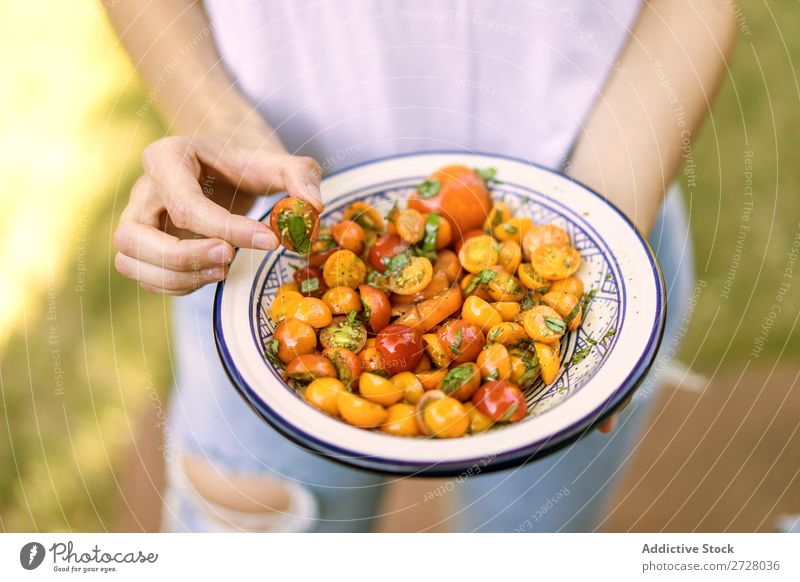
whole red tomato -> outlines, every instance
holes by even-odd
[[[445,166],[434,173],[410,196],[408,207],[424,213],[439,212],[449,221],[453,228],[454,239],[459,240],[463,234],[471,230],[481,228],[491,207],[491,201],[484,180],[468,167],[459,165]]]
[[[401,324],[393,324],[384,328],[377,334],[375,347],[381,356],[386,372],[392,375],[402,372],[415,370],[423,355],[423,344],[421,336],[412,328]]]
[[[480,327],[475,324],[462,319],[448,321],[438,329],[437,335],[443,345],[453,357],[453,363],[460,364],[475,361],[486,343],[484,335]]]
[[[518,422],[527,416],[527,404],[521,389],[512,383],[505,380],[498,380],[483,384],[473,396],[472,402],[480,411],[496,422]]]
[[[402,239],[397,234],[387,234],[378,238],[372,247],[369,254],[369,261],[371,266],[376,270],[382,273],[385,272],[388,261],[393,257],[404,252],[409,248],[410,244]]]

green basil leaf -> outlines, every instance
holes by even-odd
[[[295,215],[288,216],[288,231],[295,251],[301,254],[307,253],[310,249],[310,243],[304,220],[300,217]]]
[[[446,394],[450,394],[454,392],[463,385],[472,379],[475,372],[473,366],[468,364],[464,364],[449,371],[445,377],[443,382],[442,389]]]
[[[426,252],[435,252],[436,248],[436,241],[438,233],[440,218],[439,214],[434,212],[429,214],[428,215],[425,226],[425,233],[422,246],[422,250]]]
[[[426,199],[432,198],[438,194],[441,188],[441,182],[437,180],[426,180],[417,187],[417,190],[419,198]]]
[[[545,317],[544,320],[545,325],[553,332],[559,334],[563,333],[566,329],[566,325],[563,320],[550,317]]]
[[[320,289],[320,282],[318,278],[314,277],[313,278],[309,278],[302,281],[300,287],[301,293],[306,294],[312,293]]]
[[[455,340],[450,344],[450,348],[453,353],[457,356],[461,355],[461,350],[460,350],[463,339],[463,329],[459,328],[456,334]]]

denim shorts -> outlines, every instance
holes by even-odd
[[[361,532],[372,530],[387,477],[331,462],[282,437],[252,412],[231,385],[216,353],[212,329],[212,306],[215,286],[209,286],[174,302],[174,329],[175,379],[165,436],[168,481],[164,510],[164,529],[170,531],[220,531],[217,507],[210,510],[182,474],[179,458],[186,453],[206,460],[223,472],[278,477],[298,492],[299,515],[287,515],[279,527],[293,531]],[[668,193],[650,240],[661,265],[668,292],[668,314],[664,338],[656,363],[627,408],[620,415],[616,429],[608,436],[594,431],[563,450],[519,468],[446,482],[454,526],[458,531],[591,531],[602,526],[603,510],[614,485],[645,430],[644,422],[656,398],[661,374],[683,336],[682,321],[694,289],[693,255],[681,193],[674,186]]]

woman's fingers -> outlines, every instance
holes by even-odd
[[[234,258],[234,249],[232,245],[220,239],[180,239],[151,226],[123,220],[116,230],[114,240],[117,250],[130,257],[174,271],[197,271],[210,267],[229,264]]]
[[[602,433],[606,434],[612,432],[616,426],[617,422],[618,414],[615,414],[610,417],[597,426],[597,430]]]
[[[115,267],[123,275],[150,287],[160,289],[173,294],[184,294],[195,290],[209,283],[219,281],[227,275],[228,269],[227,265],[214,266],[196,271],[174,271],[132,258],[122,253],[117,253],[115,260]]]

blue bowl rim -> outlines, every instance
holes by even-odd
[[[657,299],[656,324],[647,342],[648,348],[641,356],[625,379],[601,407],[546,438],[497,455],[487,462],[485,458],[466,459],[453,462],[430,463],[408,462],[366,456],[320,440],[287,422],[268,407],[239,373],[225,341],[222,328],[221,299],[226,280],[217,283],[213,307],[213,329],[216,347],[226,373],[234,387],[250,408],[276,431],[304,449],[354,468],[393,475],[443,477],[456,476],[479,464],[482,474],[522,465],[553,453],[573,443],[615,413],[639,385],[652,365],[663,338],[667,309],[665,285],[660,267],[651,246],[631,221],[618,207],[596,191],[570,176],[524,159],[506,155],[475,151],[445,150],[432,150],[379,157],[337,170],[325,176],[327,178],[368,165],[400,158],[432,155],[461,155],[467,157],[487,156],[522,163],[560,176],[580,186],[598,198],[616,212],[633,232],[644,249],[655,275]],[[259,220],[263,221],[269,214],[268,210]]]

